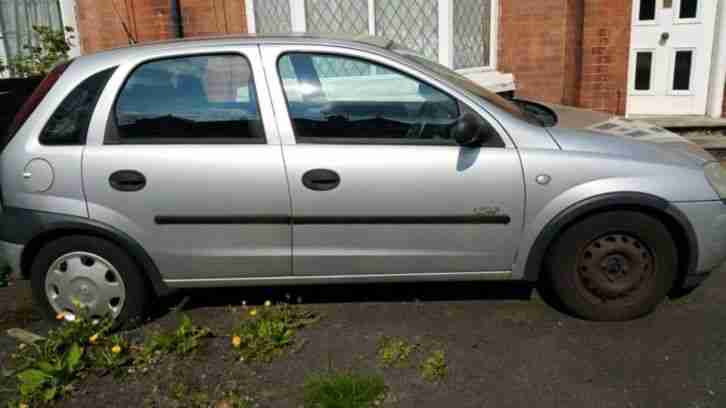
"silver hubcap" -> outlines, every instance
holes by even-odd
[[[112,264],[100,256],[85,252],[72,252],[64,255],[55,260],[50,267],[45,279],[46,296],[50,304],[57,313],[70,312],[74,314],[79,313],[76,305],[80,305],[92,318],[99,318],[110,314],[114,319],[121,312],[125,299],[125,286],[121,276]]]

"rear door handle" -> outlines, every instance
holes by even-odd
[[[109,181],[111,187],[119,191],[129,192],[143,189],[146,184],[146,179],[143,174],[135,170],[120,170],[110,174]]]
[[[309,189],[316,191],[325,191],[334,189],[339,185],[341,180],[339,175],[334,171],[327,169],[313,169],[305,172],[302,178],[303,184]]]

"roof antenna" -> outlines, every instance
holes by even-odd
[[[131,33],[127,25],[121,16],[117,8],[116,4],[116,0],[111,0],[111,3],[115,13],[117,16],[122,26],[127,37],[128,43],[130,45],[134,45],[138,42],[137,41]]]

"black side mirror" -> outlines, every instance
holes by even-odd
[[[451,134],[453,138],[459,145],[469,147],[475,147],[480,146],[487,142],[490,136],[489,127],[485,124],[473,113],[467,112],[461,116],[451,130]]]

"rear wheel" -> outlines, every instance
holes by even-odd
[[[552,288],[564,305],[572,312],[584,318],[595,320],[629,320],[643,315],[654,309],[665,297],[673,285],[677,275],[677,264],[676,247],[666,227],[656,219],[646,214],[632,211],[613,211],[592,216],[568,228],[554,244],[548,256],[548,275]]]
[[[149,302],[150,293],[145,280],[137,266],[129,256],[118,246],[103,239],[86,236],[69,236],[61,238],[46,245],[39,251],[31,267],[31,280],[35,301],[47,317],[52,318],[61,313],[78,314],[80,306],[91,318],[112,317],[118,325],[129,325],[140,322]]]

